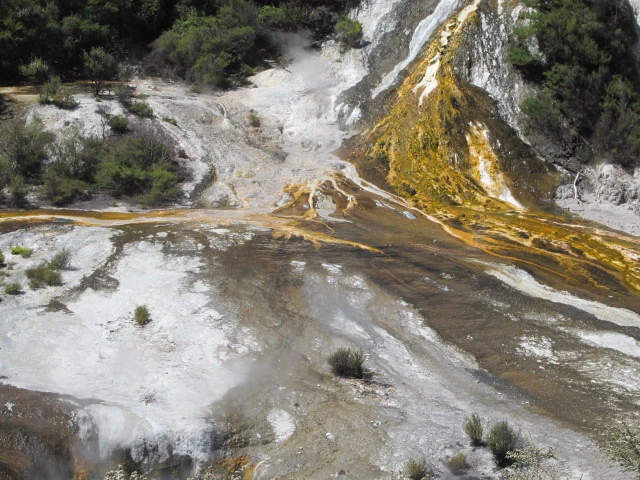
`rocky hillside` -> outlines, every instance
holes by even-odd
[[[496,205],[495,200],[515,208],[555,202],[583,216],[631,233],[640,233],[639,202],[639,176],[632,162],[611,150],[605,153],[594,146],[600,141],[596,135],[582,148],[576,148],[576,130],[564,119],[567,134],[557,135],[557,130],[531,117],[526,105],[545,95],[548,88],[535,81],[514,63],[512,51],[521,41],[518,33],[529,24],[535,11],[520,2],[482,0],[463,6],[436,30],[427,47],[411,62],[406,62],[409,73],[396,90],[387,89],[383,105],[379,97],[370,102],[369,126],[353,158],[370,178],[389,185],[420,203],[433,202],[453,205],[470,204]],[[532,51],[537,48],[534,37],[530,42]],[[382,121],[378,120],[380,112],[388,112]]]

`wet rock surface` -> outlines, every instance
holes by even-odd
[[[471,465],[467,478],[497,478],[500,474],[486,449],[471,449],[461,426],[465,416],[478,411],[490,424],[507,418],[537,445],[553,445],[569,479],[630,478],[605,460],[595,443],[602,426],[637,410],[640,393],[640,307],[637,294],[638,240],[582,222],[487,202],[485,208],[436,211],[427,216],[415,206],[416,187],[403,185],[406,201],[363,180],[351,165],[331,153],[354,131],[387,109],[395,93],[382,87],[376,100],[369,94],[413,54],[406,42],[418,27],[438,29],[444,19],[457,33],[457,3],[370,0],[354,12],[371,44],[343,55],[331,41],[319,53],[292,39],[292,64],[253,76],[254,88],[215,94],[190,92],[185,85],[153,79],[137,81],[137,87],[157,114],[153,123],[179,144],[192,177],[182,185],[189,205],[220,209],[129,213],[120,205],[117,213],[52,211],[0,213],[0,249],[9,257],[3,280],[22,283],[23,295],[2,295],[0,319],[0,472],[11,478],[84,478],[124,459],[154,469],[159,478],[187,477],[213,461],[248,456],[253,463],[253,478],[388,478],[411,458],[425,456],[440,478],[453,478],[445,462],[455,454],[465,452]],[[498,117],[514,114],[506,97],[489,107],[489,98],[513,79],[500,55],[508,22],[493,18],[502,3],[478,2],[476,23],[461,32],[468,41],[481,25],[480,48],[454,67],[473,87],[464,87],[465,98],[497,136],[474,123],[480,157],[494,149],[507,159],[511,174],[521,168],[541,178],[550,173],[533,161],[520,168],[520,142]],[[66,247],[72,252],[71,268],[62,271],[63,285],[32,290],[25,272]],[[330,372],[326,356],[339,347],[363,349],[368,375],[364,380],[337,379]],[[74,113],[36,107],[49,129],[58,130],[74,119],[90,132],[100,126],[93,99],[83,98]],[[548,189],[545,182],[509,182],[519,200],[536,207]],[[612,203],[635,200],[616,183],[600,195]],[[147,306],[152,321],[142,327],[135,322],[135,307]],[[14,244],[34,248],[30,259],[6,254]],[[485,196],[479,177],[466,179],[469,190]],[[461,195],[466,191],[450,177],[440,179]],[[461,146],[467,132],[466,120],[453,139]],[[418,96],[402,115],[417,115]],[[400,69],[388,87],[401,83],[407,74]],[[450,37],[438,31],[439,48]],[[175,119],[175,125],[157,120],[165,116]]]
[[[336,237],[367,243],[380,254],[351,246],[326,244],[319,249],[306,239],[281,237],[276,230],[239,223],[229,226],[201,222],[178,224],[162,221],[141,224],[92,227],[46,225],[5,233],[0,239],[3,251],[10,244],[32,245],[45,236],[56,246],[74,237],[73,270],[63,272],[64,286],[30,292],[1,304],[9,322],[2,325],[3,374],[9,384],[75,396],[69,404],[70,433],[81,445],[94,445],[94,454],[106,462],[118,448],[129,444],[133,459],[149,464],[184,454],[202,462],[230,451],[247,454],[259,464],[254,478],[326,478],[343,469],[348,478],[386,478],[412,457],[425,455],[444,479],[449,477],[445,459],[461,451],[468,455],[475,475],[495,476],[494,465],[486,450],[471,450],[460,425],[465,416],[475,410],[492,422],[507,418],[539,444],[551,444],[573,473],[568,478],[627,478],[607,465],[590,439],[526,409],[528,405],[575,426],[594,428],[614,411],[629,409],[637,399],[640,382],[628,373],[637,367],[635,327],[617,327],[609,322],[621,314],[561,297],[535,298],[535,282],[515,269],[510,270],[445,234],[431,221],[407,218],[395,205],[351,210],[351,223],[333,223]],[[370,380],[340,380],[331,375],[325,358],[341,345],[364,350]],[[136,304],[146,304],[154,320],[144,327],[136,326],[131,313]],[[28,263],[17,261],[11,274],[18,276]],[[629,321],[640,325],[640,316],[626,310]],[[100,237],[101,250],[94,251],[95,239],[84,230]],[[108,284],[91,280],[107,276],[116,280]],[[84,459],[82,450],[73,449],[73,458]],[[66,309],[49,309],[52,300]]]

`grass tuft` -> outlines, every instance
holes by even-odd
[[[12,255],[19,255],[24,258],[28,258],[32,255],[33,251],[32,249],[25,247],[20,246],[16,246],[11,248],[11,251]]]
[[[33,289],[37,289],[46,286],[57,286],[62,284],[62,278],[58,269],[57,269],[48,262],[43,262],[35,268],[27,269],[26,272],[27,277],[29,280],[29,286]]]
[[[22,289],[20,283],[16,282],[14,282],[5,286],[4,290],[5,294],[10,295],[18,295],[22,293]]]
[[[411,480],[422,480],[429,479],[429,471],[428,471],[426,458],[423,457],[419,459],[410,459],[406,465],[406,469],[407,477]]]
[[[490,430],[487,436],[487,445],[491,451],[497,463],[501,468],[509,465],[514,462],[508,457],[507,453],[517,450],[520,443],[521,443],[519,434],[511,427],[507,421],[503,421],[494,425]]]
[[[463,425],[464,429],[470,440],[472,446],[481,446],[483,442],[483,432],[482,419],[477,413],[473,413],[472,415],[466,418]]]
[[[467,455],[461,452],[450,458],[447,462],[447,465],[452,474],[457,475],[461,475],[465,473],[470,467],[467,461]]]

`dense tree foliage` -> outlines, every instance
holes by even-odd
[[[541,93],[535,98],[526,99],[522,107],[535,124],[549,134],[558,136],[573,143],[576,156],[584,162],[594,158],[611,160],[628,167],[640,165],[640,98],[637,93],[640,83],[633,47],[636,40],[632,10],[626,0],[529,0],[527,4],[535,9],[529,16],[525,26],[516,31],[520,41],[509,49],[509,57],[512,63],[522,70],[526,78],[541,85]],[[540,52],[532,47],[531,38],[536,38]]]
[[[20,72],[20,66],[27,65],[35,59],[39,59],[46,64],[48,69],[64,77],[83,74],[84,53],[100,47],[122,59],[129,48],[137,44],[144,44],[156,38],[159,33],[170,26],[174,18],[176,0],[3,0],[0,5],[0,80],[16,80]]]
[[[268,2],[256,0],[231,0],[205,1],[191,0],[180,5],[181,15],[170,30],[162,34],[157,41],[149,63],[155,65],[167,65],[178,75],[194,82],[224,88],[241,82],[243,78],[254,72],[270,54],[269,50],[273,50],[269,33],[278,30],[293,30],[305,27],[318,37],[331,33],[336,25],[349,25],[338,32],[343,45],[351,47],[358,43],[361,35],[361,26],[356,22],[349,20],[340,21],[340,13],[353,1],[345,0],[332,0],[304,2],[297,0],[272,0]]]
[[[309,28],[317,35],[328,35],[347,7],[355,5],[356,0],[28,0],[1,0],[0,8],[0,82],[13,82],[23,78],[42,85],[53,74],[65,78],[90,77],[97,90],[103,84],[99,81],[114,77],[114,64],[132,56],[138,59],[148,52],[150,44],[157,40],[153,61],[160,60],[168,65],[177,73],[196,81],[225,86],[249,73],[264,59],[269,31]]]

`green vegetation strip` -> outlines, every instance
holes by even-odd
[[[633,11],[626,0],[593,1],[589,0],[526,0],[526,4],[533,9],[516,32],[518,40],[509,47],[509,59],[524,75],[527,80],[539,86],[539,94],[524,101],[522,108],[536,128],[558,141],[572,145],[575,157],[585,163],[593,159],[611,160],[629,169],[640,165],[640,76],[637,68],[634,48],[637,38]]]

